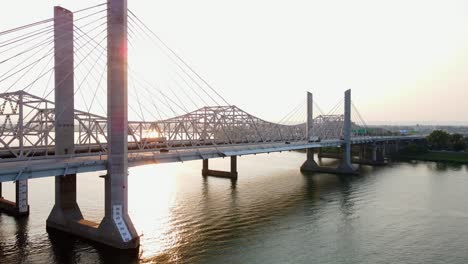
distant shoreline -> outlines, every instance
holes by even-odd
[[[466,152],[450,152],[446,151],[448,152],[431,152],[415,154],[399,154],[395,156],[395,159],[400,160],[418,160],[422,161],[443,162],[461,164],[468,164],[468,153]]]

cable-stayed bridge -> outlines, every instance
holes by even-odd
[[[235,106],[218,106],[216,107],[204,107],[184,115],[157,121],[128,121],[128,149],[130,166],[151,163],[181,162],[192,160],[234,156],[314,148],[342,146],[344,140],[343,135],[344,115],[317,115],[312,126],[312,140],[307,138],[306,123],[287,125],[264,121],[247,113]],[[0,94],[0,117],[2,121],[0,157],[2,158],[0,176],[0,181],[13,181],[32,178],[101,170],[106,170],[107,150],[107,118],[82,111],[74,110],[74,133],[76,140],[72,154],[55,155],[55,103],[22,91],[15,92]],[[400,136],[388,136],[359,134],[361,127],[354,125],[355,134],[351,138],[351,144],[358,144],[418,139],[422,137]],[[30,113],[28,117],[20,117],[26,112]]]
[[[301,169],[305,172],[323,172],[353,174],[358,172],[351,163],[351,145],[361,145],[371,149],[370,161],[383,161],[382,151],[388,143],[396,146],[397,142],[419,140],[424,137],[393,135],[383,130],[367,126],[351,99],[351,91],[347,90],[344,97],[328,112],[324,113],[313,99],[311,93],[278,122],[265,121],[230,103],[223,97],[134,13],[127,9],[127,0],[109,0],[108,2],[73,12],[61,7],[54,8],[54,17],[0,33],[0,182],[14,181],[17,185],[16,203],[2,200],[1,206],[17,214],[28,214],[27,195],[27,180],[42,177],[56,177],[56,204],[47,222],[48,228],[74,234],[91,240],[122,249],[139,247],[139,239],[127,213],[127,181],[128,167],[152,163],[180,162],[192,160],[203,160],[202,175],[237,178],[237,156],[306,149],[307,159]],[[92,171],[105,171],[106,215],[100,224],[85,221],[76,202],[76,174]],[[314,150],[324,147],[341,147],[342,163],[338,168],[321,168],[314,162]],[[208,159],[230,156],[232,169],[228,172],[208,170]],[[148,64],[148,60],[161,62]]]

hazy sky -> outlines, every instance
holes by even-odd
[[[415,121],[435,123],[468,122],[468,14],[468,0],[387,0],[326,0],[239,0],[233,1],[211,0],[189,0],[151,1],[129,0],[129,7],[202,75],[230,102],[260,117],[271,120],[280,118],[305,97],[305,91],[311,91],[323,109],[331,108],[348,88],[352,89],[354,102],[369,123],[381,121],[392,123]],[[91,0],[64,0],[60,1],[42,0],[17,0],[4,2],[0,11],[0,31],[41,19],[53,17],[53,5],[60,4],[73,10],[103,2]]]

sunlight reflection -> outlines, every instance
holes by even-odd
[[[138,232],[142,235],[141,240],[144,249],[143,256],[155,255],[160,254],[174,245],[177,231],[177,227],[173,226],[171,219],[172,209],[176,200],[177,182],[177,177],[175,177],[180,171],[180,164],[159,164],[157,165],[150,165],[132,168],[130,171],[129,184],[129,210]],[[143,182],[140,177],[146,177]]]

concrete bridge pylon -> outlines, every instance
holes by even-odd
[[[352,158],[351,151],[351,90],[345,91],[344,110],[344,129],[342,138],[343,142],[341,146],[342,150],[342,155],[340,165],[336,168],[332,168],[320,166],[315,162],[313,149],[307,149],[306,152],[307,153],[306,160],[301,167],[301,171],[305,173],[318,172],[338,174],[357,174],[357,170],[351,163]],[[307,95],[307,122],[306,126],[307,132],[307,139],[310,143],[311,140],[321,140],[319,138],[315,138],[312,132],[313,124],[313,98],[312,94],[308,92]],[[319,156],[321,155],[319,149]]]
[[[55,205],[47,221],[47,229],[52,232],[57,230],[118,249],[133,250],[138,249],[140,242],[139,237],[128,214],[128,153],[127,74],[127,0],[107,0],[108,34],[108,92],[108,146],[107,173],[105,177],[105,215],[100,224],[84,220],[76,200],[76,174],[66,174],[56,177],[55,198]],[[55,7],[55,79],[56,83],[55,92],[56,139],[55,150],[56,155],[72,154],[74,150],[74,115],[73,98],[74,92],[73,73],[74,69],[73,60],[73,13],[61,7]]]

